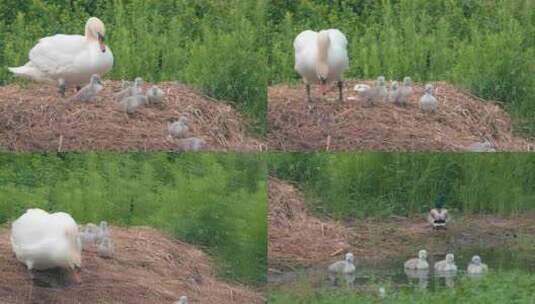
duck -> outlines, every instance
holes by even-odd
[[[115,100],[120,102],[126,98],[137,95],[141,95],[142,94],[142,90],[141,86],[143,85],[144,81],[141,77],[137,77],[134,81],[133,83],[126,82],[123,82],[122,87],[123,85],[123,89],[114,95]],[[126,87],[124,87],[127,83],[131,84]]]
[[[184,295],[180,297],[179,299],[180,300],[174,303],[176,304],[188,304],[188,300],[187,296]]]
[[[420,108],[423,112],[433,112],[433,113],[437,111],[438,104],[437,100],[433,95],[433,85],[428,83],[425,87],[425,92],[423,96],[421,97],[419,102]]]
[[[397,81],[393,81],[391,85],[391,90],[388,97],[388,101],[391,102],[395,102],[399,97],[400,93],[399,86],[399,82]]]
[[[80,271],[82,263],[82,245],[77,224],[73,218],[69,214],[62,212],[52,213],[52,214],[40,209],[28,209],[25,213],[13,222],[11,226],[11,238],[10,238],[12,249],[18,261],[24,264],[30,272],[34,270],[45,270],[57,268],[63,269],[72,274],[75,282],[80,283]]]
[[[364,98],[366,102],[370,105],[374,105],[385,101],[388,95],[385,78],[384,76],[379,76],[376,81],[374,87],[368,88],[364,86],[359,86],[356,90],[359,95]]]
[[[345,258],[344,260],[335,262],[328,266],[328,271],[331,273],[352,274],[356,271],[356,268],[354,264],[354,257],[352,253],[346,253]]]
[[[156,86],[152,86],[148,91],[147,89],[146,95],[149,104],[162,104],[164,101],[165,95],[164,91],[159,88]]]
[[[452,253],[448,253],[445,257],[445,260],[442,260],[435,263],[434,268],[436,272],[455,272],[457,271],[457,267],[454,262],[454,256]]]
[[[73,96],[69,99],[69,101],[80,102],[86,102],[93,101],[95,100],[97,95],[103,88],[103,86],[99,75],[95,74],[91,76],[90,83],[81,89]]]
[[[397,99],[393,101],[395,102],[393,103],[400,105],[404,107],[407,105],[409,100],[412,95],[413,91],[412,86],[412,79],[408,76],[404,78],[403,83],[399,90],[399,94]]]
[[[191,138],[179,139],[177,141],[177,150],[179,151],[186,152],[190,151],[191,152],[196,152],[203,149],[205,145],[206,144],[204,140],[196,137],[189,137]]]
[[[168,125],[168,131],[170,135],[174,138],[180,139],[183,138],[187,138],[189,135],[189,126],[187,117],[183,116],[181,116],[178,121],[176,121]]]
[[[404,264],[404,268],[410,270],[425,270],[429,268],[429,265],[427,261],[427,251],[423,249],[418,252],[418,257],[407,260]]]
[[[477,255],[473,256],[467,268],[467,272],[468,274],[477,275],[482,274],[488,272],[488,266],[481,261],[481,257]]]
[[[105,27],[103,22],[96,17],[92,17],[87,20],[85,28],[85,36],[59,34],[43,38],[29,51],[29,61],[24,66],[7,68],[14,76],[27,78],[39,82],[44,82],[58,85],[61,96],[65,96],[65,91],[68,86],[76,86],[78,90],[94,74],[102,76],[112,69],[114,61],[113,55],[110,49],[105,43]]]
[[[121,100],[118,105],[119,110],[128,114],[132,114],[140,107],[147,103],[147,97],[144,95],[137,94],[139,95],[135,95],[127,97]]]
[[[442,195],[440,195],[435,204],[435,208],[431,209],[428,214],[427,220],[434,230],[447,229],[447,225],[450,220],[449,216],[448,211],[444,206],[445,197]]]
[[[111,258],[114,256],[115,250],[114,244],[112,240],[109,236],[106,236],[101,239],[97,248],[98,255],[101,257],[106,258]]]
[[[346,37],[339,29],[329,29],[317,32],[310,30],[306,30],[300,33],[295,39],[293,44],[295,53],[295,70],[302,78],[306,86],[307,100],[311,103],[311,97],[310,90],[312,84],[321,84],[321,93],[324,94],[327,90],[327,84],[336,82],[339,90],[339,100],[343,102],[343,75],[349,64],[347,49],[348,42]]]

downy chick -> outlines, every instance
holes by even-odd
[[[394,102],[402,106],[406,106],[413,92],[412,85],[412,81],[410,77],[405,77],[403,83],[403,84],[399,90],[400,90],[400,92],[398,98]]]
[[[180,151],[186,152],[190,151],[192,152],[196,152],[204,148],[205,144],[205,140],[195,137],[189,137],[191,138],[179,139],[177,141],[177,150]]]
[[[94,101],[97,95],[103,88],[100,78],[100,76],[96,74],[95,74],[91,76],[90,83],[78,91],[74,96],[69,99],[69,101],[80,102],[85,102]]]
[[[153,86],[146,92],[146,96],[149,104],[162,104],[164,101],[165,95],[164,91],[157,87],[158,86]]]
[[[433,95],[433,87],[431,84],[427,84],[425,88],[425,92],[423,96],[421,97],[419,102],[420,108],[422,111],[427,112],[433,112],[433,113],[437,111],[438,103],[436,99]]]
[[[127,97],[120,101],[118,106],[119,110],[124,112],[128,114],[132,114],[133,113],[140,107],[147,103],[147,97],[143,95],[135,95],[128,97]]]
[[[181,116],[179,120],[168,125],[168,131],[170,135],[174,138],[179,138],[177,139],[186,138],[189,136],[189,128],[188,121],[187,117],[183,116]]]
[[[114,244],[111,238],[109,237],[104,237],[100,242],[98,246],[98,254],[100,257],[107,258],[111,258],[114,256],[115,250]]]
[[[132,85],[125,88],[119,92],[114,95],[115,99],[120,102],[121,101],[128,97],[129,97],[137,95],[142,94],[142,90],[141,86],[142,86],[144,82],[142,78],[138,77],[137,77]],[[123,87],[128,82],[123,82]]]

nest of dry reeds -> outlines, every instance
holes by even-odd
[[[270,176],[268,186],[269,207],[268,220],[268,234],[269,238],[268,255],[270,268],[284,267],[298,264],[306,266],[316,262],[324,261],[335,255],[343,255],[349,248],[350,231],[341,224],[331,220],[323,221],[309,214],[302,195],[296,188]]]
[[[500,151],[526,151],[534,149],[535,143],[513,136],[511,119],[498,103],[482,100],[459,89],[445,82],[434,82],[435,95],[439,103],[438,113],[423,113],[418,106],[419,98],[423,95],[424,87],[420,85],[413,85],[414,92],[408,106],[404,108],[390,103],[382,104],[371,107],[352,90],[356,83],[372,85],[372,81],[359,82],[352,80],[345,82],[344,89],[345,100],[342,104],[338,100],[338,90],[333,88],[326,96],[322,96],[313,90],[313,102],[309,104],[306,100],[306,95],[304,85],[293,86],[279,85],[270,88],[268,95],[269,104],[268,109],[268,144],[270,149],[287,151],[364,150],[397,151],[466,151],[471,144],[488,140]]]
[[[99,93],[96,101],[87,103],[69,102],[59,97],[56,87],[38,84],[32,84],[25,88],[18,85],[11,85],[0,87],[0,149],[12,151],[95,151],[99,150],[118,151],[171,151],[176,149],[176,142],[168,136],[167,124],[178,119],[182,114],[189,118],[193,135],[206,141],[206,151],[257,151],[263,149],[264,143],[245,134],[246,122],[235,109],[229,105],[203,95],[184,85],[175,83],[162,83],[158,85],[166,92],[166,103],[164,107],[143,107],[130,116],[118,110],[117,105],[113,98],[114,92],[119,92],[121,84],[117,81],[104,81],[105,89]],[[144,90],[152,85],[145,84]]]
[[[25,266],[17,261],[12,252],[9,240],[9,229],[0,230],[0,299],[0,303],[85,303],[90,304],[103,303],[174,303],[182,295],[187,295],[191,303],[264,303],[260,294],[243,286],[222,282],[216,278],[211,260],[200,250],[190,245],[171,239],[152,229],[146,228],[124,229],[112,227],[112,237],[115,241],[116,255],[111,259],[99,258],[94,247],[83,251],[82,284],[60,289],[43,288],[35,286],[29,276]]]

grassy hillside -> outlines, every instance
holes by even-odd
[[[308,197],[311,207],[341,219],[349,219],[355,217],[401,215],[423,212],[434,206],[439,197],[443,195],[447,207],[461,212],[494,213],[502,215],[509,215],[535,209],[535,154],[524,153],[480,153],[458,154],[440,153],[414,154],[392,153],[329,154],[325,153],[307,154],[271,154],[269,161],[269,171],[273,176],[298,183]]]
[[[115,154],[110,153],[86,154],[0,154],[0,225],[18,217],[28,208],[40,208],[52,211],[64,211],[70,213],[79,223],[107,221],[114,225],[127,226],[148,225],[169,233],[177,238],[205,249],[218,260],[220,275],[248,283],[260,283],[265,280],[266,266],[266,193],[265,166],[260,155],[222,154],[167,154],[163,153]]]
[[[389,79],[400,79],[409,74],[415,81],[447,80],[466,88],[478,96],[503,102],[517,118],[517,131],[535,135],[535,105],[532,101],[535,93],[535,16],[535,2],[531,0],[490,0],[486,1],[472,0],[457,1],[443,0],[430,1],[424,0],[358,0],[336,1],[310,0],[292,1],[275,0],[270,2],[268,9],[268,25],[270,29],[270,43],[269,62],[271,83],[296,81],[298,76],[293,69],[293,39],[303,30],[314,29],[338,28],[346,34],[349,44],[350,67],[345,76],[351,78],[375,78],[379,75],[384,75]]]
[[[107,41],[114,55],[115,65],[109,76],[113,79],[132,79],[140,75],[149,81],[179,80],[199,88],[210,96],[232,102],[255,121],[253,128],[258,133],[263,133],[265,129],[267,70],[267,47],[265,43],[265,1],[231,0],[222,2],[206,0],[195,1],[179,0],[113,0],[74,0],[66,2],[62,0],[0,0],[0,85],[13,81],[7,70],[8,66],[23,65],[28,59],[28,52],[39,38],[58,33],[83,34],[85,23],[90,16],[99,16],[107,27]]]

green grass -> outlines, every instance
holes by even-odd
[[[194,1],[182,0],[91,0],[77,0],[66,2],[62,0],[32,0],[26,1],[0,0],[0,85],[15,81],[7,70],[7,66],[18,66],[27,63],[29,50],[40,38],[58,33],[83,34],[85,23],[89,16],[98,16],[105,23],[107,31],[107,42],[112,50],[115,61],[114,68],[108,76],[113,79],[131,79],[140,76],[151,82],[175,80],[187,83],[214,97],[233,104],[251,119],[250,130],[260,135],[265,133],[267,70],[265,35],[265,0]]]
[[[0,154],[0,225],[15,219],[28,208],[40,208],[51,211],[62,211],[70,213],[78,223],[107,221],[114,225],[127,227],[131,226],[148,225],[170,234],[181,240],[200,247],[216,258],[221,276],[249,284],[260,284],[265,281],[266,267],[266,242],[267,226],[265,164],[261,155],[249,154],[204,154],[131,153],[127,154],[103,153],[92,153],[82,154],[70,153],[66,154]]]
[[[374,78],[383,74],[389,79],[401,79],[405,76],[412,76],[416,81],[447,80],[467,89],[482,98],[501,101],[515,117],[516,131],[535,136],[535,105],[532,101],[535,93],[535,13],[535,2],[531,0],[465,0],[461,1],[441,0],[361,0],[333,1],[311,0],[292,1],[274,0],[268,8],[268,20],[270,31],[269,65],[271,83],[298,82],[298,75],[293,69],[293,39],[303,30],[314,29],[338,28],[346,34],[349,44],[350,67],[346,73],[347,78]]]
[[[308,199],[311,208],[339,219],[351,220],[355,217],[384,217],[392,215],[408,215],[426,212],[432,207],[439,196],[444,196],[446,200],[446,207],[460,213],[490,213],[502,215],[513,215],[529,210],[535,210],[535,189],[532,185],[535,181],[535,155],[527,153],[467,153],[463,154],[447,153],[410,153],[358,153],[354,154],[342,153],[333,154],[323,153],[312,153],[308,154],[291,153],[287,154],[270,154],[268,165],[270,174],[279,178],[298,183]]]
[[[412,289],[406,288],[396,291],[387,288],[387,297],[382,299],[377,296],[378,285],[370,287],[375,293],[350,290],[314,289],[305,283],[301,283],[296,286],[274,290],[270,294],[268,303],[273,304],[334,304],[367,303],[424,304],[432,303],[441,304],[461,303],[480,304],[500,304],[504,303],[527,304],[535,304],[535,295],[533,291],[535,287],[535,275],[521,272],[500,272],[491,273],[482,280],[472,280],[465,278],[458,280],[454,289],[443,289],[432,292],[416,292]]]

